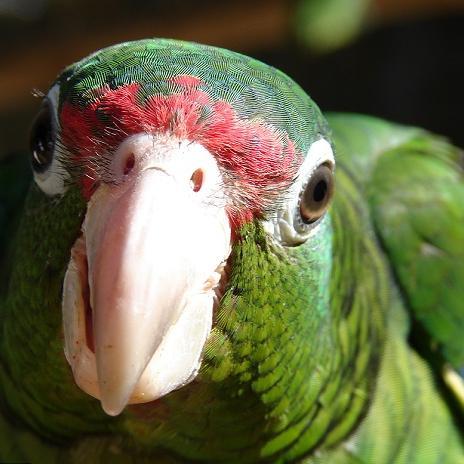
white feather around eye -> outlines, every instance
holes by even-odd
[[[53,146],[53,153],[51,163],[42,171],[34,170],[34,179],[39,188],[47,195],[51,196],[62,195],[66,190],[66,181],[69,175],[57,155],[57,145],[56,140]],[[50,90],[46,97],[51,110],[51,119],[50,124],[52,124],[54,136],[59,133],[58,104],[59,100],[60,88],[58,84],[55,84]]]
[[[305,242],[317,229],[320,225],[324,218],[325,214],[318,220],[310,224],[305,223],[300,213],[300,199],[305,187],[319,166],[324,165],[328,166],[333,170],[335,166],[335,161],[333,151],[329,142],[324,139],[319,139],[311,145],[305,158],[298,172],[297,178],[291,187],[288,193],[287,199],[274,217],[264,222],[264,227],[267,233],[276,241],[284,246],[295,246]]]

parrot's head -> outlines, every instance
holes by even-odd
[[[166,40],[146,40],[106,48],[65,69],[45,96],[31,134],[32,162],[36,186],[45,200],[53,204],[80,197],[79,233],[72,237],[72,249],[63,268],[62,306],[65,354],[79,388],[100,400],[107,414],[118,415],[127,404],[150,402],[192,381],[198,374],[207,340],[221,315],[222,300],[238,286],[232,278],[239,260],[232,250],[242,242],[248,225],[256,224],[277,255],[305,243],[321,226],[332,195],[334,158],[325,122],[314,102],[289,78],[273,68],[229,51]]]

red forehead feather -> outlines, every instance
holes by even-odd
[[[179,138],[198,142],[215,155],[220,165],[235,176],[239,185],[244,189],[243,196],[246,200],[246,210],[239,211],[235,221],[242,222],[261,212],[270,206],[266,204],[276,196],[276,192],[292,182],[301,160],[292,142],[287,135],[261,122],[241,119],[230,104],[224,101],[213,101],[205,91],[198,89],[201,82],[197,77],[181,75],[170,80],[183,88],[180,92],[167,95],[151,95],[142,102],[140,96],[140,85],[136,83],[125,85],[113,90],[108,87],[101,89],[100,96],[84,108],[73,105],[66,100],[61,109],[62,142],[81,160],[114,149],[128,136],[139,133],[169,133]]]

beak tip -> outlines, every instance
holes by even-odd
[[[102,379],[108,379],[108,376],[103,375],[99,377],[99,386],[101,406],[105,413],[111,416],[116,416],[120,414],[130,401],[131,395],[138,380],[138,376],[130,382],[127,382],[127,379],[121,379],[110,381],[106,381]]]
[[[117,398],[104,398],[104,396],[101,400],[101,404],[102,408],[107,415],[114,416],[118,416],[123,410],[127,404],[127,401],[121,401]]]

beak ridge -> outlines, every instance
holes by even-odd
[[[194,194],[161,169],[147,169],[139,173],[128,185],[116,192],[112,186],[101,185],[90,200],[83,228],[88,265],[88,279],[95,346],[96,388],[89,392],[100,399],[104,410],[110,415],[118,415],[128,403],[151,401],[186,383],[197,371],[200,364],[202,348],[211,329],[214,297],[210,282],[230,253],[230,227],[225,209],[195,201]],[[89,379],[80,379],[71,362],[77,382],[85,389]],[[66,340],[68,361],[71,357],[69,345],[72,341]],[[66,339],[66,313],[73,309],[64,308],[65,334]],[[68,282],[68,291],[76,287],[75,282]],[[67,280],[75,279],[71,274]]]

